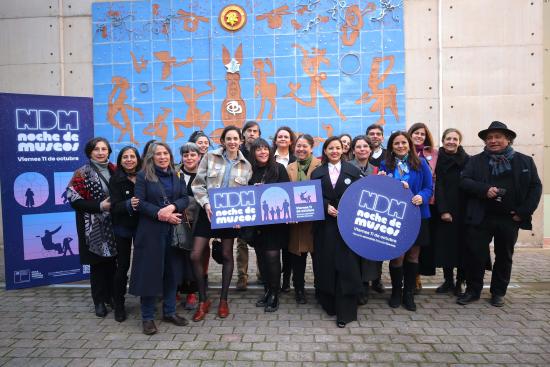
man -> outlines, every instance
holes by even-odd
[[[379,167],[381,162],[384,158],[386,149],[383,148],[384,134],[383,127],[377,124],[373,124],[368,127],[366,131],[366,135],[370,138],[373,145],[375,149],[372,151],[370,159],[369,158],[369,163],[376,167]]]
[[[366,128],[366,134],[368,138],[369,138],[373,147],[371,155],[369,159],[369,163],[375,167],[379,167],[381,162],[384,160],[386,149],[383,148],[384,134],[383,127],[377,124],[372,124]],[[385,288],[381,280],[382,266],[383,262],[379,262],[379,275],[378,279],[372,281],[371,287],[378,293],[385,293]]]
[[[244,291],[247,290],[248,280],[248,261],[249,257],[248,252],[248,246],[246,242],[239,237],[237,240],[237,256],[236,258],[238,274],[238,279],[236,289],[240,291]],[[244,141],[240,149],[246,159],[249,160],[251,144],[262,135],[259,125],[256,121],[247,121],[243,127],[242,130]],[[258,279],[260,280],[260,275],[258,269],[257,274]]]
[[[512,145],[517,133],[509,129],[503,122],[493,121],[487,129],[481,131],[477,134],[485,143],[484,151],[472,157],[467,164],[462,174],[461,187],[469,196],[467,203],[465,222],[468,226],[467,233],[468,238],[467,251],[466,277],[467,289],[464,295],[457,299],[458,304],[465,305],[478,300],[483,287],[483,280],[490,243],[493,239],[495,257],[490,288],[491,296],[490,303],[496,307],[502,307],[510,278],[512,266],[512,258],[519,229],[532,230],[531,217],[538,205],[542,192],[542,185],[532,158],[513,150]]]

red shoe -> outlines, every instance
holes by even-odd
[[[211,304],[211,300],[208,300],[204,302],[199,302],[197,309],[193,317],[193,321],[196,322],[203,320],[208,312]]]
[[[220,318],[226,318],[229,314],[229,309],[227,300],[220,300],[219,306],[218,307],[218,311],[217,313]]]
[[[198,300],[196,295],[194,294],[196,293],[191,293],[187,295],[184,308],[187,310],[192,310],[196,308],[197,306]]]
[[[178,293],[176,293],[176,300],[177,302],[181,301],[181,295]]]

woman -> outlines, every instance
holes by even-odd
[[[421,247],[429,244],[430,240],[429,222],[430,214],[428,203],[432,195],[432,174],[426,160],[420,157],[412,151],[413,143],[410,137],[406,132],[399,131],[394,133],[389,137],[385,159],[380,165],[380,172],[402,182],[405,188],[410,188],[413,194],[412,203],[420,207],[421,219],[421,224],[418,236],[413,245],[406,253],[399,257],[390,261],[390,275],[392,283],[392,292],[389,302],[390,307],[396,308],[403,304],[407,310],[416,311],[416,306],[414,299],[415,280],[418,272],[418,260]]]
[[[129,293],[141,297],[141,309],[143,333],[147,335],[155,334],[158,330],[154,322],[154,316],[157,296],[163,296],[163,321],[179,326],[184,326],[188,323],[186,319],[176,314],[176,297],[178,282],[182,279],[183,265],[183,257],[180,249],[171,246],[173,225],[181,223],[182,219],[182,213],[187,206],[189,201],[186,191],[186,185],[174,169],[174,162],[172,152],[167,144],[160,142],[155,142],[150,145],[143,162],[143,170],[138,173],[135,188],[135,195],[138,199],[139,222],[134,245],[134,252]]]
[[[360,266],[360,259],[345,243],[340,235],[337,224],[338,204],[344,192],[353,182],[361,177],[361,173],[359,169],[348,162],[342,160],[343,146],[338,137],[330,137],[324,142],[322,152],[322,165],[314,170],[311,175],[311,179],[320,179],[322,188],[325,213],[325,220],[314,222],[314,243],[315,283],[318,300],[324,310],[330,315],[336,315],[336,322],[338,327],[343,328],[348,323],[357,319],[357,310],[358,298],[362,290],[362,284]]]
[[[349,162],[358,168],[359,168],[363,176],[367,176],[371,174],[377,174],[379,168],[369,163],[369,160],[372,152],[373,146],[369,138],[365,135],[359,135],[352,140],[350,152],[353,152],[354,159]],[[380,287],[380,283],[382,268],[382,261],[372,261],[367,259],[361,258],[361,270],[363,285],[363,293],[359,299],[359,305],[363,305],[368,302],[369,292],[369,282],[375,283],[374,287]]]
[[[194,322],[203,320],[209,310],[211,301],[207,298],[205,280],[201,277],[204,272],[203,261],[203,254],[211,238],[220,238],[222,243],[223,260],[222,273],[222,286],[217,315],[221,318],[226,318],[229,314],[228,299],[228,291],[234,267],[233,256],[233,243],[238,234],[238,230],[233,228],[212,230],[210,222],[212,213],[208,195],[208,190],[212,188],[246,186],[252,174],[251,164],[244,158],[239,149],[242,138],[241,129],[231,125],[224,128],[221,135],[221,148],[208,152],[200,162],[197,174],[192,184],[192,189],[196,200],[201,207],[194,231],[194,243],[191,255],[191,259],[199,291],[199,304],[193,318]]]
[[[96,137],[86,143],[85,153],[90,162],[75,171],[73,176],[67,187],[67,197],[71,206],[76,210],[76,221],[79,244],[79,254],[81,264],[90,264],[90,281],[92,297],[95,307],[95,314],[99,317],[105,317],[108,312],[105,304],[112,304],[112,290],[116,266],[115,257],[117,253],[110,212],[111,206],[109,190],[109,180],[115,169],[108,159],[112,151],[108,141],[101,137]]]
[[[351,148],[352,138],[350,134],[345,133],[340,135],[340,142],[341,140],[343,146],[343,150],[342,159],[349,161],[353,159],[353,149]]]
[[[297,304],[306,304],[307,300],[305,292],[305,274],[307,258],[309,252],[311,257],[313,253],[313,241],[312,222],[302,222],[290,225],[290,232],[288,248],[290,255],[293,277],[293,284],[295,292],[295,299]],[[287,170],[290,180],[294,182],[310,180],[311,173],[321,165],[321,161],[313,156],[314,138],[308,134],[304,134],[297,137],[295,148],[296,161],[288,165]]]
[[[180,149],[181,160],[181,164],[176,166],[176,170],[184,179],[187,188],[187,192],[189,199],[189,204],[185,211],[187,220],[193,227],[198,217],[199,207],[193,195],[191,185],[196,175],[201,157],[201,151],[197,144],[189,142],[182,145]],[[195,293],[198,289],[192,269],[192,264],[190,258],[190,251],[184,250],[184,260],[185,264],[184,271],[184,275],[180,287],[180,291],[188,294],[184,303],[184,308],[188,310],[194,310],[198,303],[198,299]],[[205,252],[203,255],[203,265],[205,268],[204,276],[206,277],[209,259],[209,249],[205,248]]]
[[[191,134],[188,141],[192,143],[194,143],[199,147],[201,158],[208,152],[210,145],[210,141],[207,135],[201,130],[197,130]]]
[[[256,306],[263,307],[265,312],[273,312],[277,310],[279,306],[279,301],[278,296],[280,288],[281,272],[281,266],[280,255],[281,249],[288,245],[288,226],[285,224],[274,224],[254,227],[255,237],[253,243],[257,256],[260,269],[260,273],[265,283],[265,294],[256,302]],[[266,140],[260,138],[255,140],[252,144],[250,150],[250,162],[252,166],[253,173],[249,185],[267,184],[283,182],[289,182],[289,177],[285,167],[281,164],[276,162],[272,151]]]
[[[409,128],[408,133],[414,145],[414,148],[419,157],[424,158],[427,162],[432,173],[432,184],[435,185],[436,181],[435,169],[438,158],[438,152],[435,146],[435,142],[429,129],[424,123],[415,123]],[[415,294],[417,294],[422,290],[422,285],[420,275],[431,276],[435,275],[434,254],[434,247],[429,243],[424,245],[419,256],[419,273],[416,278],[415,285]],[[438,216],[435,206],[435,198],[433,194],[429,201],[431,217],[435,218]],[[435,222],[430,221],[430,234],[433,234],[435,229]]]
[[[446,293],[452,290],[458,297],[463,291],[463,285],[465,278],[464,269],[462,261],[463,257],[461,248],[465,242],[465,228],[463,221],[465,210],[466,196],[459,186],[462,171],[469,159],[469,155],[464,150],[461,145],[462,135],[459,130],[451,128],[444,131],[442,138],[442,146],[439,150],[439,157],[436,168],[437,181],[435,187],[436,206],[438,215],[436,219],[436,228],[434,241],[435,265],[443,267],[444,275],[444,283],[436,289],[436,293]],[[453,268],[457,268],[456,285],[454,281]]]
[[[114,277],[113,295],[115,320],[121,322],[126,321],[125,297],[128,279],[128,271],[130,267],[130,262],[132,246],[138,223],[138,214],[136,210],[139,200],[134,194],[135,185],[137,172],[141,169],[141,161],[139,153],[136,148],[129,146],[125,146],[119,153],[117,159],[117,170],[110,179],[111,197],[111,212],[114,232],[118,255],[116,256],[117,268]]]
[[[291,128],[287,126],[282,126],[277,129],[273,139],[273,146],[275,149],[275,156],[276,162],[281,164],[286,168],[291,163],[296,162],[296,157],[291,153],[294,151],[295,135]],[[285,246],[281,251],[282,259],[282,271],[283,279],[281,289],[281,291],[286,293],[290,291],[290,280],[292,269],[290,258],[290,254]]]

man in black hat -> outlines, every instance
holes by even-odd
[[[517,134],[501,122],[493,121],[487,129],[481,131],[477,134],[485,143],[484,151],[470,159],[462,174],[461,187],[469,194],[465,220],[468,227],[467,238],[466,277],[467,289],[465,294],[457,299],[458,304],[465,305],[478,300],[482,289],[489,244],[493,239],[495,257],[490,288],[492,305],[498,307],[504,306],[504,298],[510,280],[513,253],[519,229],[532,230],[531,216],[538,205],[542,192],[542,187],[533,158],[513,150],[512,144]]]

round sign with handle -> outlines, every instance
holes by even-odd
[[[411,202],[413,195],[409,189],[405,189],[402,183],[392,178],[385,176],[370,175],[355,182],[346,190],[339,203],[338,210],[339,214],[337,220],[340,233],[347,245],[356,253],[362,257],[371,260],[380,261],[394,259],[406,252],[413,244],[418,236],[421,220],[420,209]]]

